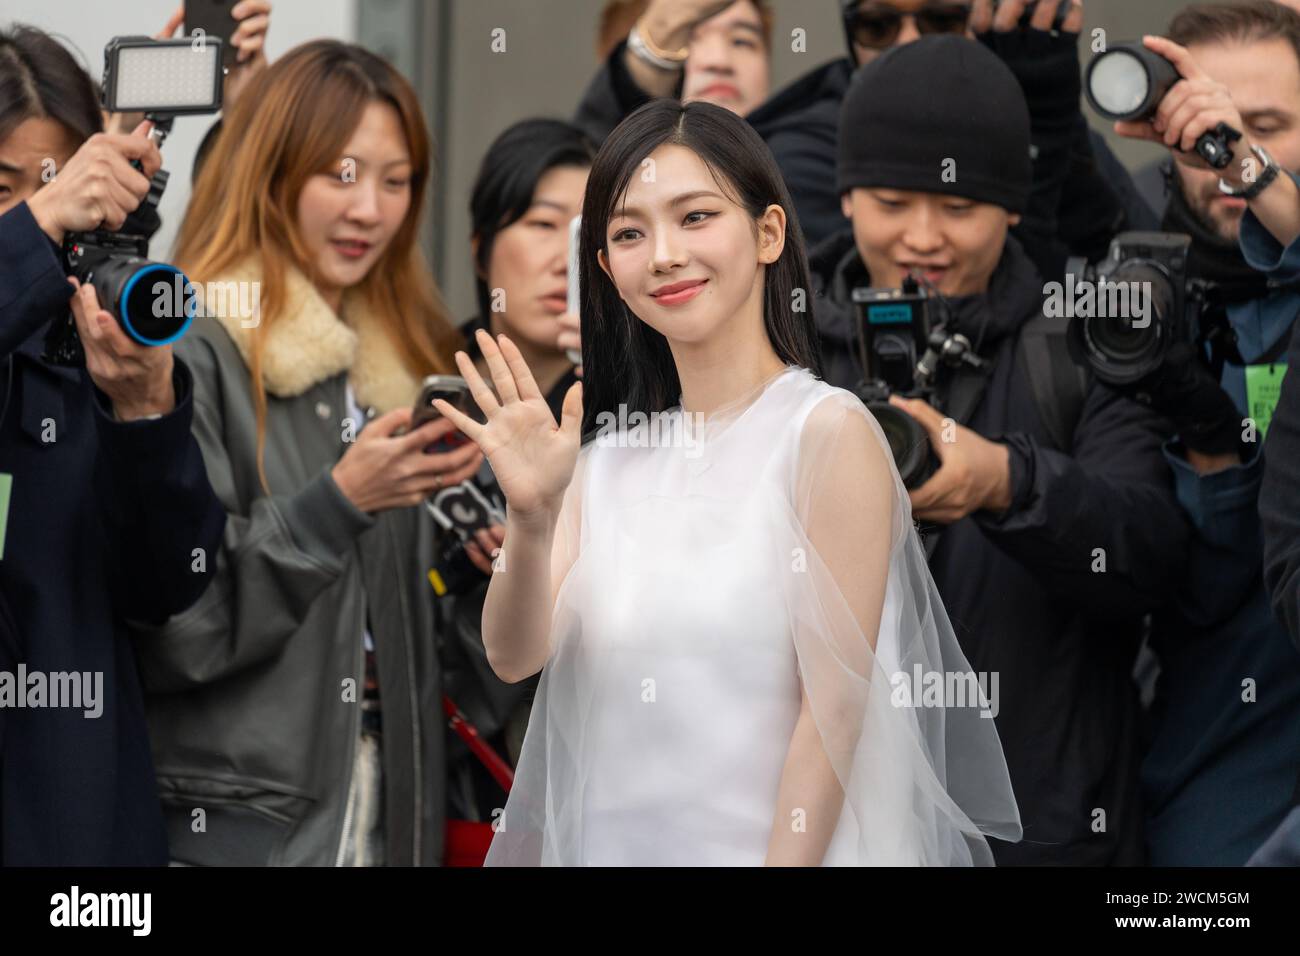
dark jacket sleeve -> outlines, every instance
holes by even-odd
[[[1100,384],[1092,383],[1075,433],[1072,456],[1045,446],[1030,434],[1014,433],[1000,437],[1010,448],[1013,503],[1004,515],[976,512],[975,519],[988,538],[1024,565],[1035,569],[1044,583],[1056,596],[1098,616],[1130,617],[1146,613],[1169,598],[1181,575],[1189,528],[1171,487],[1170,473],[1161,453],[1161,441],[1166,435],[1162,419]]]
[[[0,217],[0,357],[8,356],[61,309],[65,310],[73,291],[64,274],[55,245],[41,230],[24,201]]]
[[[823,100],[811,105],[789,120],[761,131],[784,178],[794,203],[800,227],[808,246],[813,246],[844,230],[850,223],[843,213],[839,194],[835,188],[838,129],[838,104]]]
[[[613,129],[627,116],[652,98],[635,83],[623,60],[627,45],[625,40],[617,45],[599,69],[585,92],[572,121],[597,145],[601,144]]]
[[[1295,642],[1300,645],[1300,371],[1300,335],[1293,332],[1288,361],[1288,373],[1284,379],[1280,398],[1267,432],[1264,448],[1265,466],[1259,502],[1259,510],[1263,533],[1265,578],[1276,615],[1284,624]]]
[[[1078,102],[1081,93],[1076,38],[1067,34],[1054,37],[1044,31],[1020,30],[984,33],[978,38],[1011,68],[1021,87],[1029,110],[1033,175],[1028,204],[1015,233],[1045,278],[1062,273],[1067,252],[1058,237],[1057,213],[1070,170],[1070,158],[1078,123],[1083,121]]]
[[[107,397],[95,389],[97,437],[96,480],[115,564],[111,570],[116,613],[132,620],[157,623],[188,608],[203,593],[212,575],[226,515],[208,480],[200,450],[190,431],[193,413],[192,384],[189,368],[177,357],[174,368],[175,409],[158,419],[117,422]]]
[[[1147,202],[1136,178],[1115,154],[1103,136],[1085,123],[1082,128],[1083,138],[1076,146],[1075,158],[1063,197],[1059,217],[1062,237],[1075,253],[1095,259],[1104,255],[1111,238],[1120,231],[1160,231],[1160,214]]]
[[[375,518],[357,509],[338,488],[327,469],[302,488],[287,494],[263,495],[259,488],[246,488],[241,476],[256,456],[251,409],[247,416],[224,415],[220,361],[209,342],[191,335],[182,350],[195,374],[194,431],[211,483],[225,513],[224,534],[209,555],[209,566],[216,570],[212,587],[186,613],[172,617],[159,629],[142,629],[139,660],[145,687],[152,692],[174,692],[224,679],[279,653],[302,624],[317,597],[342,576],[357,537],[375,524]]]
[[[1276,615],[1284,624],[1294,641],[1300,644],[1300,379],[1295,371],[1300,365],[1300,336],[1293,329],[1288,359],[1288,372],[1283,381],[1280,397],[1268,429],[1263,450],[1264,465],[1258,505],[1262,527],[1264,576]],[[1292,282],[1300,278],[1300,238],[1284,248],[1262,225],[1251,210],[1246,211],[1240,231],[1240,242],[1243,254],[1250,265],[1278,281]]]
[[[1190,520],[1193,533],[1188,545],[1187,571],[1178,591],[1178,604],[1181,615],[1197,627],[1209,629],[1228,622],[1258,592],[1261,546],[1257,504],[1265,461],[1255,444],[1253,456],[1238,465],[1202,476],[1188,461],[1179,441],[1170,440],[1163,449],[1173,473],[1177,498]]]
[[[190,433],[190,377],[184,365],[177,360],[173,381],[176,397],[175,410],[157,420],[122,423],[115,421],[107,398],[95,390],[97,449],[94,465],[105,530],[113,558],[114,598],[119,615],[157,621],[192,604],[205,588],[210,573],[192,571],[194,549],[203,548],[210,554],[219,541],[224,514],[208,483],[199,451]],[[0,218],[0,349],[8,355],[60,310],[65,309],[72,290],[67,282],[53,242],[41,231],[24,202]]]
[[[1033,180],[1028,205],[1015,233],[1044,276],[1049,278],[1062,275],[1068,255],[1083,255],[1093,260],[1103,255],[1112,236],[1126,227],[1126,214],[1121,195],[1108,180],[1117,170],[1099,171],[1090,129],[1081,109],[1082,84],[1076,35],[1064,34],[1054,37],[1044,31],[1022,30],[982,34],[979,38],[1007,64],[1021,85],[1030,114],[1033,158]],[[1128,181],[1128,174],[1120,167],[1118,174]]]

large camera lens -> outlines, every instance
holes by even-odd
[[[1107,287],[1123,289],[1118,283],[1128,284],[1132,289],[1143,288],[1150,291],[1149,312],[1144,318],[1130,314],[1132,310],[1100,309],[1110,314],[1084,319],[1083,335],[1086,346],[1093,355],[1093,363],[1106,380],[1114,384],[1126,384],[1140,379],[1159,366],[1167,343],[1166,326],[1172,315],[1176,296],[1167,274],[1155,264],[1139,260],[1131,260],[1124,263],[1113,273],[1105,277]],[[1099,289],[1097,295],[1099,307],[1104,293]],[[1114,314],[1128,310],[1130,315]]]
[[[898,408],[886,402],[871,402],[867,406],[882,428],[891,450],[896,466],[907,489],[914,489],[925,483],[938,467],[927,434],[919,422]]]
[[[1146,118],[1153,114],[1163,97],[1180,77],[1171,63],[1138,42],[1114,43],[1089,63],[1086,73],[1084,88],[1087,99],[1097,112],[1111,120],[1132,120]]]
[[[117,251],[89,250],[76,271],[78,278],[93,285],[101,303],[118,321],[122,328],[134,341],[146,346],[159,346],[171,343],[183,336],[197,312],[197,298],[186,277],[175,267]]]

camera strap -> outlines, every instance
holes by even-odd
[[[1089,373],[1070,356],[1067,340],[1068,318],[1050,317],[1038,313],[1022,326],[1017,349],[1018,357],[1026,375],[1038,410],[1051,440],[1058,451],[1068,454],[1072,451],[1074,431],[1082,412],[1087,393]]]
[[[940,409],[945,415],[961,425],[967,425],[978,406],[987,388],[991,374],[991,366],[987,366],[983,369],[975,369],[964,366],[953,370],[948,379],[948,384]]]

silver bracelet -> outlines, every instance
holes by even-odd
[[[627,39],[628,48],[638,57],[652,66],[668,72],[678,72],[682,70],[684,65],[684,60],[674,60],[660,56],[651,49],[638,29],[638,25],[634,24],[630,30]]]

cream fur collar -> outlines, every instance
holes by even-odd
[[[286,310],[267,331],[262,356],[262,379],[268,394],[288,399],[345,370],[357,401],[362,407],[373,406],[379,414],[401,407],[411,407],[418,396],[420,381],[407,369],[380,320],[369,312],[361,296],[350,294],[344,296],[341,310],[347,321],[336,314],[299,270],[291,267],[287,270]],[[250,359],[254,328],[245,328],[238,309],[228,307],[215,317],[228,333],[247,364]],[[250,259],[213,282],[261,282],[261,262]]]

